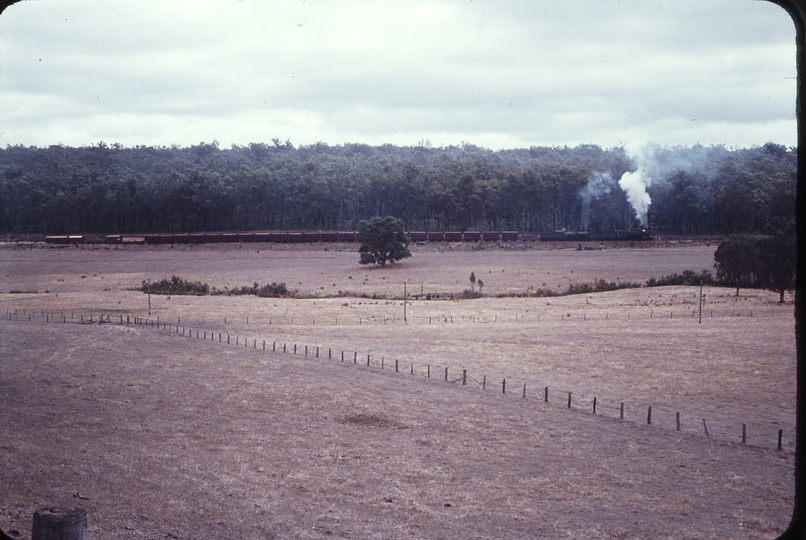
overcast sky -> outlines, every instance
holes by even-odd
[[[436,0],[432,1],[284,0],[169,1],[29,0],[10,6],[0,17],[0,144],[85,146],[104,141],[108,144],[184,146],[217,140],[222,147],[289,139],[295,145],[319,142],[413,145],[426,140],[437,146],[470,143],[494,149],[548,145],[596,144],[610,148],[625,143],[759,145],[769,141],[795,146],[795,29],[786,11],[764,0],[572,0]]]

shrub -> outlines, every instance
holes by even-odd
[[[658,279],[654,278],[650,278],[646,283],[646,287],[652,287],[676,285],[688,285],[695,286],[700,285],[701,281],[705,285],[712,285],[716,284],[710,271],[703,269],[699,274],[691,270],[686,270],[679,274],[675,273]]]
[[[198,281],[190,281],[174,275],[170,279],[164,278],[149,285],[148,281],[143,281],[139,290],[143,292],[151,292],[152,294],[175,295],[205,295],[210,293],[210,286],[206,283]]]

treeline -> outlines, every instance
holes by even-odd
[[[794,221],[788,223],[777,218],[770,224],[773,234],[764,236],[734,235],[720,243],[714,255],[717,278],[721,284],[735,287],[738,296],[740,288],[765,288],[779,293],[779,302],[784,303],[785,292],[794,289],[797,270],[797,240]]]
[[[298,147],[275,139],[272,144],[253,144],[223,149],[215,142],[188,147],[125,147],[101,143],[88,147],[51,146],[46,148],[10,146],[0,150],[0,233],[128,233],[233,230],[352,230],[360,220],[388,214],[400,218],[408,230],[514,230],[538,232],[563,228],[596,232],[633,228],[637,218],[618,182],[622,174],[638,167],[621,148],[603,149],[595,145],[547,147],[493,151],[468,144],[444,147],[348,144],[331,147],[323,143]],[[764,232],[772,217],[794,219],[796,151],[770,142],[762,147],[730,150],[722,146],[652,147],[649,222],[658,233],[721,234]]]

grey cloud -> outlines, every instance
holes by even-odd
[[[393,142],[404,136],[436,134],[452,145],[464,140],[478,144],[612,144],[634,137],[670,144],[710,143],[759,144],[773,138],[788,145],[794,142],[794,69],[793,26],[780,9],[767,3],[711,1],[694,4],[639,1],[603,2],[511,2],[332,3],[309,0],[304,3],[273,2],[193,3],[117,2],[113,7],[93,1],[35,2],[16,5],[0,18],[0,46],[3,52],[0,99],[15,104],[14,112],[0,112],[0,120],[7,128],[0,142],[47,145],[56,132],[66,144],[87,144],[104,138],[107,142],[185,144],[216,138],[224,144],[252,142],[271,126],[283,131],[270,136],[297,138],[295,142]]]

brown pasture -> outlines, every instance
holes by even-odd
[[[778,305],[774,293],[706,287],[700,324],[698,287],[645,288],[552,298],[497,298],[492,296],[601,279],[631,281],[712,266],[714,246],[681,245],[597,250],[473,249],[463,245],[416,246],[414,257],[385,270],[360,267],[354,246],[240,246],[25,249],[8,245],[0,250],[0,337],[0,528],[27,531],[33,509],[50,504],[78,505],[89,509],[91,535],[97,538],[314,538],[579,537],[602,538],[701,537],[771,538],[784,529],[792,512],[794,431],[795,353],[792,304]],[[152,296],[150,317],[145,294],[130,290],[146,278],[159,279],[175,274],[222,288],[281,280],[310,299],[269,299],[241,296]],[[78,324],[81,316],[144,317],[172,327]],[[470,271],[485,282],[485,298],[459,301],[424,299],[425,294],[457,294],[469,286]],[[783,450],[776,450],[778,429],[784,429]],[[413,298],[403,304],[403,281]],[[743,422],[747,427],[747,444],[740,444]],[[334,296],[340,291],[377,297]]]

